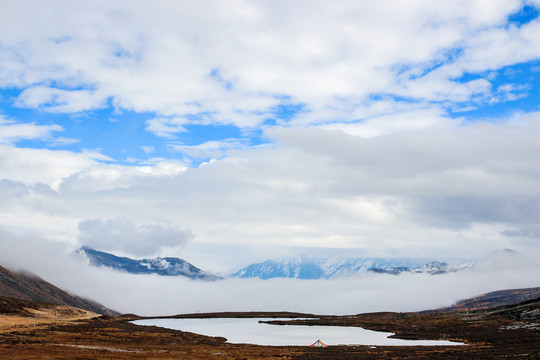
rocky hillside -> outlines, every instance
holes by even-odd
[[[437,310],[435,311],[450,312],[467,312],[487,309],[504,306],[521,303],[540,298],[540,287],[533,288],[514,289],[495,291],[484,294],[468,299],[462,300],[450,307]]]
[[[39,302],[54,305],[60,305],[69,306],[91,311],[100,314],[113,316],[119,314],[118,313],[96,302],[72,295],[51,284],[35,275],[25,272],[14,272],[0,266],[0,297],[2,297],[0,304],[0,308],[3,306],[7,308],[15,308],[24,304],[24,301],[33,302]],[[14,299],[22,301],[14,301]],[[14,305],[15,303],[20,305]]]

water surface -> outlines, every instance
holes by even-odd
[[[356,327],[322,326],[288,325],[274,325],[258,322],[278,319],[245,318],[213,318],[209,319],[153,319],[133,321],[139,325],[152,325],[210,336],[224,337],[231,343],[244,343],[275,346],[304,346],[312,344],[319,339],[326,344],[331,345],[345,344],[350,345],[401,346],[422,345],[427,346],[464,345],[460,343],[440,340],[407,340],[388,338],[393,333],[371,331]]]

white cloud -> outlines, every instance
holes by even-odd
[[[64,129],[60,126],[55,124],[51,125],[37,125],[34,123],[19,123],[15,121],[5,119],[0,114],[0,144],[12,144],[24,139],[26,140],[41,139],[46,140],[51,139],[54,132],[61,131]]]
[[[158,118],[153,118],[146,121],[147,126],[146,129],[151,132],[157,136],[169,139],[175,138],[174,134],[187,131],[184,126],[188,121],[182,118],[170,118],[160,117]]]
[[[520,9],[521,1],[453,1],[444,3],[420,0],[408,2],[379,1],[370,3],[310,1],[211,2],[211,12],[208,3],[127,1],[114,2],[98,1],[84,3],[19,1],[0,13],[0,86],[19,89],[18,105],[56,112],[78,112],[110,105],[118,110],[153,113],[145,129],[169,141],[170,147],[193,157],[224,158],[188,170],[183,163],[155,159],[147,166],[102,165],[109,159],[96,152],[76,153],[0,146],[0,178],[6,180],[10,202],[2,205],[2,224],[9,228],[25,229],[24,216],[32,216],[56,238],[72,237],[80,220],[125,218],[133,223],[185,224],[200,243],[353,247],[377,253],[393,249],[407,253],[477,251],[511,245],[516,238],[507,234],[527,233],[538,214],[538,114],[516,116],[516,122],[497,118],[498,123],[461,124],[463,119],[448,119],[445,108],[472,108],[484,102],[513,100],[528,91],[527,84],[496,83],[500,68],[538,58],[538,19],[520,27],[506,24],[508,15]],[[274,118],[279,104],[298,105],[302,110],[292,120],[277,119],[278,127],[265,133],[277,142],[271,146],[245,150],[243,141],[231,139],[188,145],[171,142],[192,122],[205,125],[217,123],[234,124],[246,131],[264,128],[265,119]],[[11,145],[19,139],[50,139],[59,126],[4,122],[0,124],[0,142]],[[458,80],[464,73],[479,72],[479,78],[464,82]]]
[[[151,154],[155,152],[155,148],[152,146],[141,146],[141,149],[147,154]]]
[[[135,166],[126,166],[110,164],[106,165],[101,164],[93,166],[89,166],[73,173],[63,179],[61,186],[64,191],[80,191],[84,193],[107,190],[122,189],[138,186],[140,182],[149,179],[159,180],[161,178],[168,178],[179,174],[187,170],[187,167],[182,163],[174,161],[166,161],[162,160],[153,165]]]
[[[60,137],[48,142],[47,142],[49,146],[54,147],[67,145],[74,144],[80,142],[80,140],[71,138]]]
[[[297,1],[292,4],[275,1],[246,2],[201,4],[190,2],[163,2],[156,6],[145,1],[116,2],[94,1],[74,7],[63,1],[48,2],[22,1],[8,7],[0,16],[1,35],[3,68],[0,72],[0,86],[14,86],[23,90],[17,99],[20,105],[58,112],[75,112],[102,107],[107,99],[117,108],[158,113],[157,117],[149,122],[148,130],[168,139],[181,130],[185,122],[201,122],[197,114],[207,114],[203,122],[234,124],[244,128],[259,126],[283,100],[304,104],[307,111],[315,112],[350,107],[351,111],[337,112],[336,117],[318,118],[323,122],[358,120],[371,115],[363,113],[365,103],[371,94],[394,94],[422,101],[483,102],[495,91],[487,80],[481,79],[462,83],[455,80],[466,72],[481,72],[536,59],[540,56],[536,48],[539,20],[520,27],[504,26],[508,15],[519,10],[521,1],[456,1],[441,3],[420,0],[411,2],[380,1],[370,3],[309,1]],[[449,60],[448,54],[458,54]]]
[[[490,271],[475,273],[434,276],[427,275],[397,276],[373,274],[337,280],[304,281],[287,279],[257,280],[233,279],[217,282],[197,282],[176,278],[138,277],[108,272],[100,273],[96,272],[85,277],[89,282],[62,279],[62,283],[72,291],[89,296],[98,296],[98,300],[119,311],[144,315],[157,315],[213,311],[295,311],[320,314],[351,314],[380,311],[418,311],[438,308],[451,305],[459,300],[475,296],[485,292],[503,289],[535,286],[533,275],[538,276],[538,269],[531,268],[518,270]],[[126,303],[125,298],[136,299]],[[133,281],[137,281],[138,286],[132,286]],[[89,283],[93,286],[82,286]]]
[[[129,220],[125,219],[111,219],[104,221],[100,219],[93,219],[81,221],[78,226],[80,243],[100,250],[111,251],[119,251],[136,255],[137,256],[147,256],[155,253],[164,246],[177,247],[192,239],[192,235],[188,232],[177,227],[165,224],[135,224]]]
[[[100,161],[107,161],[112,159],[93,151],[88,151],[80,153],[65,151],[56,151],[44,149],[18,148],[6,145],[0,145],[0,179],[6,179],[31,184],[41,183],[55,186],[59,184],[61,180],[87,168],[98,165]]]
[[[241,139],[224,139],[226,140],[212,141],[208,141],[198,145],[169,144],[169,146],[172,150],[180,152],[192,158],[200,159],[204,159],[208,158],[213,159],[220,158],[224,156],[232,150],[246,150],[248,146],[247,147],[246,141],[242,141]]]
[[[17,99],[16,105],[23,107],[38,108],[52,112],[61,112],[74,113],[86,110],[91,110],[96,108],[103,107],[106,99],[95,92],[90,90],[67,90],[42,86],[35,86],[27,88],[21,92]]]
[[[408,110],[404,109],[398,112],[385,115],[376,116],[372,118],[368,118],[360,122],[352,123],[340,123],[325,125],[321,127],[331,130],[341,130],[349,134],[366,138],[374,137],[387,134],[393,132],[406,132],[422,130],[432,127],[453,127],[455,121],[448,119],[442,110],[437,108],[430,108]]]
[[[540,244],[532,240],[523,241],[514,235],[535,226],[540,212],[538,197],[540,173],[536,164],[540,146],[537,139],[540,129],[539,114],[533,113],[497,123],[481,123],[461,125],[438,118],[436,113],[412,114],[435,119],[435,125],[423,126],[424,120],[419,120],[420,126],[403,131],[387,131],[383,126],[379,137],[354,136],[339,130],[309,129],[273,129],[267,133],[276,140],[276,146],[229,152],[226,158],[203,164],[197,168],[187,168],[180,163],[166,162],[138,167],[86,164],[84,169],[68,168],[65,175],[52,193],[50,189],[17,184],[25,173],[28,181],[43,182],[43,175],[31,177],[32,163],[24,157],[12,163],[13,171],[4,170],[3,177],[12,181],[1,211],[4,226],[10,229],[25,227],[10,214],[66,219],[70,223],[47,229],[54,238],[65,238],[76,231],[77,222],[92,219],[126,219],[135,224],[182,224],[193,233],[195,243],[224,245],[330,247],[349,248],[377,255],[445,254],[449,256],[473,255],[507,247],[538,249]],[[36,158],[35,169],[47,165],[31,152],[6,148],[16,154]],[[55,155],[55,162],[64,157],[77,159],[76,154],[48,151],[35,154]],[[160,251],[181,254],[181,250],[170,245]],[[220,253],[209,255],[219,265]],[[126,241],[121,248],[127,252],[131,245]],[[26,229],[32,229],[37,225],[27,224]],[[133,251],[143,246],[137,243]]]

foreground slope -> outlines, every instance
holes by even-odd
[[[68,306],[91,311],[98,314],[111,315],[117,315],[117,313],[96,302],[72,295],[35,275],[25,272],[14,272],[0,266],[0,297],[4,297],[8,299],[17,299],[44,303],[54,305]]]

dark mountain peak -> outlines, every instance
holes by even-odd
[[[163,276],[183,276],[193,279],[204,280],[208,280],[212,281],[222,279],[219,277],[208,273],[202,270],[182,259],[174,257],[161,257],[146,259],[133,259],[126,257],[121,257],[105,252],[93,249],[87,246],[84,246],[75,251],[75,255],[80,258],[86,259],[91,266],[100,267],[108,267],[117,270],[134,274],[155,274]]]
[[[445,267],[449,265],[445,262],[439,261],[432,261],[428,263],[427,262],[426,267]]]
[[[511,249],[507,248],[505,248],[503,249],[494,251],[487,257],[492,256],[510,256],[519,255],[520,253]]]

